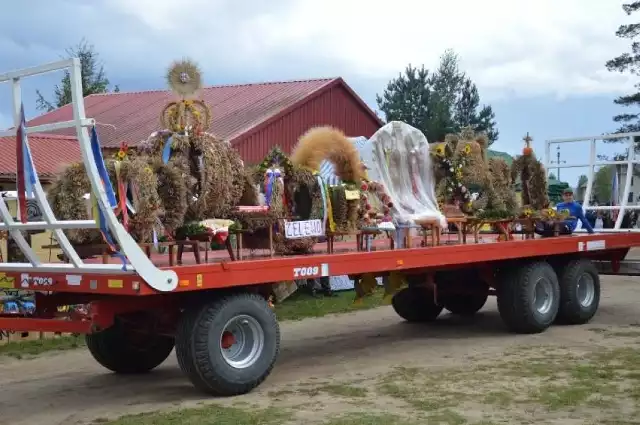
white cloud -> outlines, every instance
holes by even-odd
[[[382,82],[395,76],[409,63],[433,68],[445,48],[453,48],[461,55],[463,67],[481,88],[483,97],[511,96],[605,94],[627,92],[634,81],[629,76],[608,72],[604,67],[605,61],[629,49],[629,42],[616,38],[615,31],[620,24],[630,20],[622,11],[620,2],[595,0],[539,0],[535,2],[515,2],[511,0],[453,0],[446,2],[411,0],[323,0],[283,0],[263,3],[245,2],[239,7],[228,1],[184,0],[176,7],[176,2],[164,0],[146,0],[142,1],[112,0],[110,6],[137,19],[152,30],[145,36],[138,35],[136,46],[144,40],[147,51],[143,53],[127,52],[127,42],[112,47],[133,66],[152,66],[148,56],[170,62],[169,54],[187,54],[198,60],[204,68],[237,67],[271,68],[280,66],[285,74],[289,64],[281,60],[313,63],[309,77],[321,73]]]

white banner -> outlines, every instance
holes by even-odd
[[[313,220],[285,222],[285,237],[288,239],[295,239],[309,237],[318,237],[324,235],[322,228],[322,222],[318,219]]]

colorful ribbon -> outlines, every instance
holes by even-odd
[[[33,188],[37,181],[37,178],[28,142],[28,138],[26,130],[26,122],[23,103],[21,104],[20,119],[20,124],[17,129],[16,148],[17,170],[17,180],[18,214],[19,218],[22,223],[26,223],[28,220],[26,196],[32,197],[34,193]]]
[[[265,173],[265,201],[267,206],[270,206],[271,202],[271,198],[273,189],[274,177],[274,172],[272,169],[268,169]]]
[[[322,229],[323,233],[326,233],[326,228],[328,216],[328,203],[327,199],[328,199],[325,186],[324,181],[318,173],[317,180],[320,187],[323,204],[323,212]]]
[[[121,161],[116,161],[114,165],[116,177],[116,181],[118,205],[117,212],[122,215],[122,223],[126,231],[128,231],[128,218],[127,195],[127,190],[126,185],[122,179],[121,172]]]
[[[110,181],[102,155],[98,138],[97,132],[94,126],[91,133],[91,147],[99,177],[102,185],[105,190],[109,207],[113,209],[117,206],[115,195]],[[104,240],[109,246],[117,257],[121,259],[123,263],[123,270],[126,270],[127,263],[126,257],[116,249],[116,245],[112,237],[103,212],[104,207],[97,193],[92,196],[92,204],[93,217],[96,222]]]
[[[169,136],[165,142],[162,153],[162,160],[164,164],[167,164],[170,158],[171,151],[172,145],[172,136]]]

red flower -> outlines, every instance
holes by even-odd
[[[364,191],[368,190],[368,186],[367,184],[363,182],[361,186],[361,190]]]

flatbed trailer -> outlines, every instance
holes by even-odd
[[[399,316],[410,322],[431,322],[445,309],[454,314],[471,316],[481,309],[489,296],[496,296],[501,317],[509,330],[519,333],[539,333],[555,323],[585,324],[596,314],[600,301],[600,283],[597,265],[607,273],[618,273],[629,250],[640,245],[640,233],[603,233],[485,243],[381,249],[369,252],[352,252],[230,261],[159,268],[145,254],[119,223],[108,204],[104,189],[100,183],[87,128],[96,123],[84,116],[79,60],[73,59],[35,68],[0,75],[0,82],[9,81],[13,86],[16,126],[26,134],[75,126],[92,186],[92,196],[97,196],[109,227],[127,259],[127,263],[93,264],[81,260],[63,233],[63,229],[96,227],[95,221],[60,221],[55,219],[38,180],[34,182],[34,198],[43,209],[43,221],[25,223],[14,220],[8,211],[5,199],[0,200],[1,229],[9,232],[30,262],[0,264],[0,288],[35,291],[36,311],[28,317],[0,315],[0,330],[67,332],[85,334],[89,351],[100,364],[116,373],[132,374],[148,372],[163,363],[174,349],[181,369],[197,388],[212,395],[228,396],[246,393],[260,385],[270,374],[280,350],[280,330],[269,296],[273,284],[284,281],[343,275],[358,279],[366,274],[377,276],[402,275],[408,284],[393,295],[392,305]],[[74,118],[70,121],[30,128],[24,127],[21,111],[20,80],[25,77],[67,68],[71,75]],[[70,263],[42,263],[23,239],[21,230],[51,229]],[[73,304],[89,304],[89,314],[58,318],[57,307]],[[15,135],[12,129],[1,135]]]

